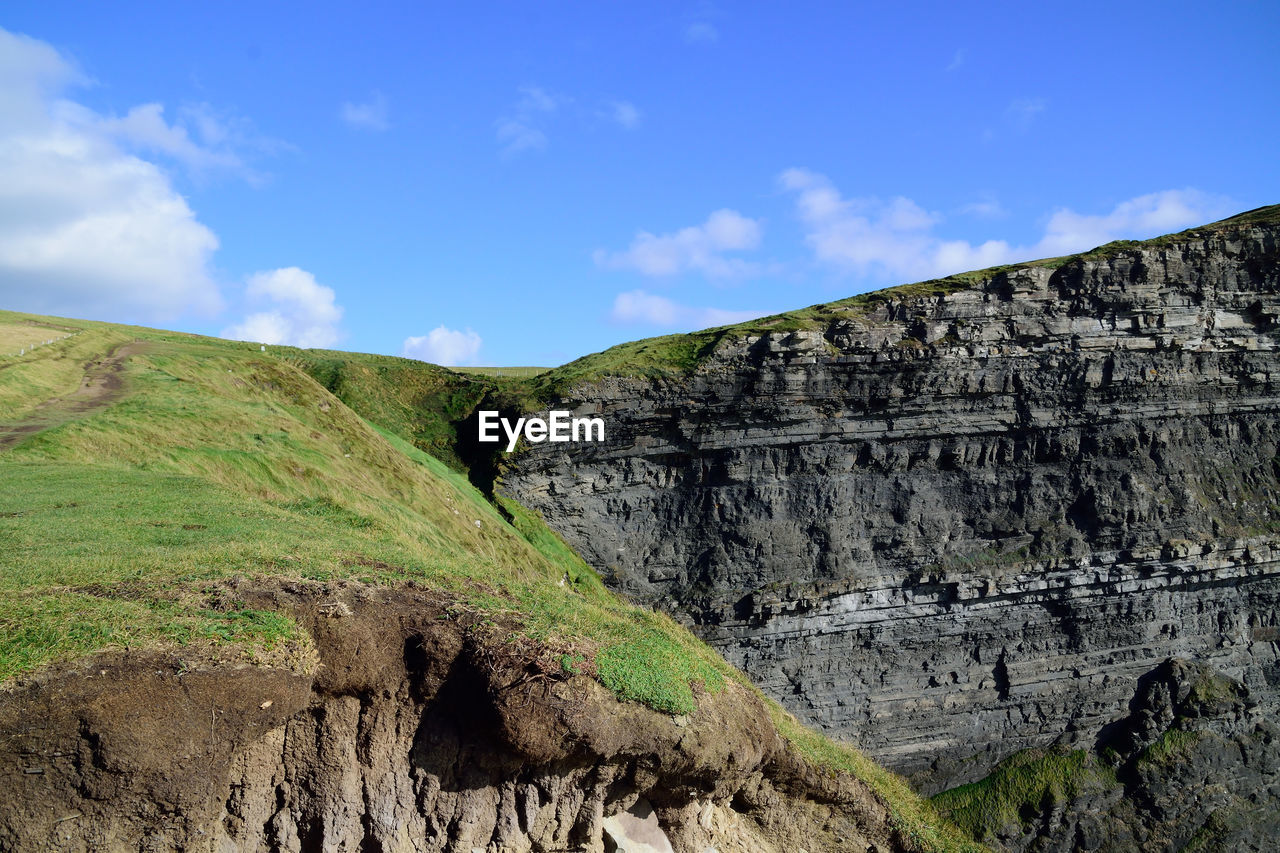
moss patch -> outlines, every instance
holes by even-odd
[[[933,797],[931,801],[941,814],[979,840],[993,838],[1002,830],[1016,828],[1053,804],[1063,804],[1091,790],[1101,790],[1118,785],[1113,771],[1099,764],[1084,750],[1026,750],[1004,759],[986,779],[945,791]]]

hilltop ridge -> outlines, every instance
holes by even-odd
[[[928,301],[967,289],[979,289],[996,278],[1018,270],[1033,268],[1056,270],[1068,265],[1100,260],[1142,248],[1156,248],[1203,235],[1232,229],[1280,224],[1280,205],[1267,205],[1219,221],[1142,241],[1119,240],[1076,254],[1007,264],[928,280],[888,287],[842,299],[737,323],[684,334],[669,335],[628,342],[580,358],[536,376],[532,384],[538,396],[563,391],[570,383],[610,375],[681,375],[704,361],[722,342],[764,334],[822,329],[830,323],[848,316],[872,318],[876,308],[888,303]]]

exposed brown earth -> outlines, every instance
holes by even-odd
[[[49,671],[0,695],[0,850],[120,850],[605,851],[603,819],[648,800],[676,851],[908,850],[890,827],[888,810],[860,780],[812,768],[777,734],[757,697],[737,684],[698,698],[698,711],[683,719],[617,700],[592,679],[545,665],[547,651],[451,607],[440,595],[411,587],[394,590],[354,584],[242,584],[233,595],[249,605],[291,611],[314,638],[319,664],[303,672],[209,661],[192,664],[193,654],[115,652]]]
[[[45,401],[18,423],[0,424],[0,452],[10,449],[32,435],[59,423],[107,407],[120,399],[125,393],[124,376],[125,362],[131,357],[144,351],[148,345],[143,342],[131,342],[116,346],[102,357],[86,364],[84,377],[79,386],[71,393]]]

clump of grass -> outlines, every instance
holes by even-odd
[[[1243,691],[1241,685],[1221,674],[1204,667],[1200,667],[1190,687],[1187,701],[1202,706],[1211,706],[1238,699]]]
[[[848,773],[867,784],[888,808],[892,826],[912,849],[921,853],[984,853],[986,849],[949,822],[931,803],[915,793],[905,780],[872,761],[854,747],[834,742],[801,724],[772,701],[765,700],[775,727],[807,761],[814,765]]]
[[[1047,750],[1033,749],[1019,752],[1001,762],[990,775],[980,781],[944,791],[932,798],[932,803],[942,815],[979,840],[993,837],[1003,829],[1019,826],[1025,818],[1039,814],[1049,805],[1065,803],[1090,790],[1101,790],[1118,784],[1112,770],[1098,763],[1084,750]]]
[[[373,526],[373,521],[369,518],[350,511],[327,496],[313,498],[307,498],[286,502],[283,506],[287,509],[302,514],[326,519],[335,523],[358,529],[365,529]]]
[[[1201,732],[1176,728],[1169,728],[1157,740],[1145,748],[1136,759],[1138,764],[1168,765],[1180,761],[1197,744],[1206,736]]]
[[[724,678],[712,662],[691,647],[671,642],[671,631],[656,617],[640,632],[627,631],[628,636],[606,645],[596,656],[598,679],[621,699],[644,702],[657,710],[673,714],[689,714],[697,707],[690,682],[697,682],[713,693],[723,688]],[[671,678],[673,672],[689,673],[690,678]]]

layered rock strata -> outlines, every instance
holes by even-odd
[[[1280,215],[1273,210],[1178,235],[826,306],[786,331],[725,336],[689,375],[664,378],[610,377],[574,387],[552,405],[606,419],[606,444],[535,444],[508,459],[500,488],[538,511],[620,591],[680,616],[787,708],[935,789],[982,777],[998,759],[1024,747],[1094,741],[1102,727],[1125,717],[1139,678],[1173,656],[1206,662],[1275,704],[1280,683],[1277,631],[1280,624],[1280,425],[1280,352]]]

